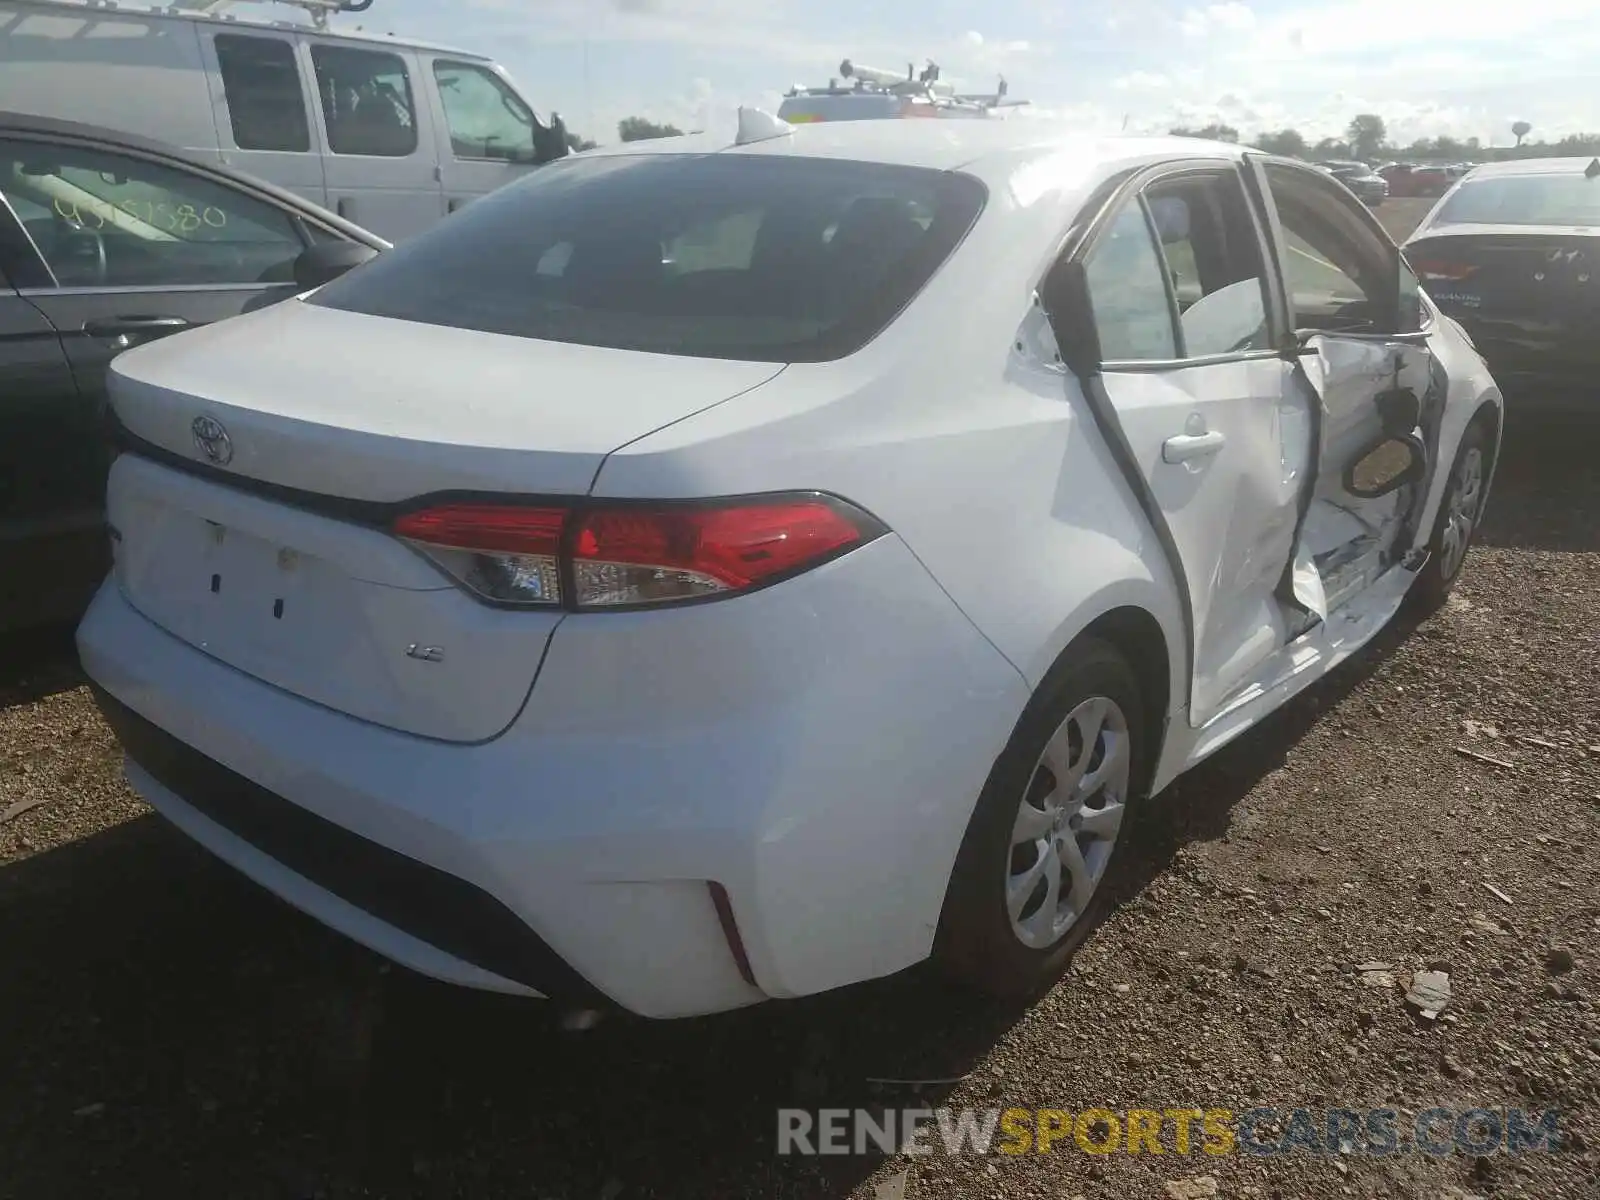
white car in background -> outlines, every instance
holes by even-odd
[[[1350,191],[1313,167],[1189,139],[1084,140],[1045,122],[859,122],[792,128],[749,113],[739,145],[680,139],[621,147],[555,164],[309,296],[119,357],[112,397],[124,444],[108,483],[117,561],[78,634],[83,661],[127,750],[129,780],[160,812],[228,862],[327,924],[423,973],[474,986],[670,1018],[820,992],[936,958],[980,987],[1023,995],[1050,983],[1105,905],[1129,810],[1368,643],[1407,598],[1438,605],[1461,569],[1499,444],[1501,397],[1468,341],[1419,292],[1397,249]]]

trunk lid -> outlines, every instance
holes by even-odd
[[[1406,246],[1407,255],[1434,301],[1447,314],[1470,323],[1508,322],[1529,333],[1555,337],[1580,332],[1588,339],[1600,313],[1600,238],[1589,228],[1465,225],[1432,229]]]
[[[196,462],[208,462],[192,428],[197,417],[210,416],[225,428],[233,454],[225,469],[249,479],[352,500],[397,501],[446,490],[582,495],[587,492],[604,457],[621,446],[768,381],[783,369],[781,364],[687,358],[541,341],[355,314],[293,300],[143,347],[115,359],[110,388],[116,418],[136,437]]]
[[[111,390],[116,417],[131,434],[171,456],[212,467],[205,475],[137,453],[121,454],[111,470],[107,507],[115,544],[114,578],[130,603],[154,624],[231,667],[334,711],[420,736],[464,743],[494,738],[514,720],[532,685],[560,611],[495,609],[472,598],[383,527],[381,504],[445,491],[585,495],[607,453],[654,430],[758,385],[781,371],[781,365],[697,360],[568,346],[421,326],[290,303],[142,349],[116,360]],[[201,415],[225,428],[232,455],[224,464],[210,461],[193,426]],[[251,481],[327,497],[334,505],[290,503]]]

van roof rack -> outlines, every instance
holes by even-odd
[[[256,2],[285,4],[309,13],[313,24],[318,30],[327,30],[331,15],[338,13],[356,13],[365,12],[373,6],[374,0],[256,0]],[[219,15],[241,0],[169,0],[169,10],[211,16]]]
[[[814,96],[888,95],[908,98],[959,112],[986,112],[994,109],[1024,106],[1029,101],[1008,99],[1008,84],[1002,76],[998,81],[996,92],[987,94],[958,94],[952,85],[942,82],[940,67],[930,59],[919,72],[913,63],[908,63],[904,73],[876,68],[856,63],[846,57],[839,66],[837,75],[821,87],[794,86],[786,94],[786,98]],[[840,78],[851,82],[841,85]]]

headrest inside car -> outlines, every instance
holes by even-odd
[[[1150,201],[1151,213],[1161,240],[1165,244],[1183,241],[1189,237],[1190,227],[1190,215],[1187,201],[1176,197],[1158,197]]]

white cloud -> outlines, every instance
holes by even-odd
[[[1003,74],[1013,94],[1062,119],[1141,130],[1222,120],[1249,136],[1266,129],[1297,127],[1311,139],[1340,134],[1356,112],[1380,113],[1398,142],[1444,133],[1510,142],[1510,122],[1526,117],[1544,137],[1600,128],[1600,95],[1591,82],[1600,53],[1596,0],[1517,0],[1511,5],[1469,4],[1451,7],[1385,0],[1119,0],[1113,5],[1075,5],[1056,0],[1004,0],[985,9],[940,5],[950,23],[919,25],[907,3],[849,8],[806,0],[384,0],[433,9],[413,32],[489,50],[528,81],[534,100],[549,63],[575,61],[580,43],[594,49],[592,85],[564,68],[544,103],[566,102],[592,136],[608,133],[615,116],[639,113],[687,127],[704,112],[756,101],[793,83],[821,83],[843,55],[891,69],[928,55],[958,89],[987,92]],[[645,54],[653,64],[646,75],[609,64],[637,62]],[[704,97],[693,91],[699,76],[710,76]],[[1104,98],[1104,107],[1076,102],[1085,96]]]
[[[1133,121],[1149,125],[1222,119],[1248,136],[1265,128],[1296,127],[1309,137],[1340,136],[1354,114],[1371,111],[1384,117],[1392,140],[1403,142],[1443,134],[1509,143],[1511,121],[1523,115],[1548,136],[1600,128],[1600,95],[1593,87],[1593,64],[1600,59],[1600,27],[1592,0],[1520,0],[1512,6],[1473,4],[1448,9],[1388,0],[1302,0],[1291,9],[1255,10],[1238,3],[1191,4],[1163,28],[1146,21],[1135,61],[1157,66],[1173,83],[1165,93],[1123,85],[1119,90],[1141,106]],[[1203,55],[1182,46],[1203,38]],[[1133,25],[1116,40],[1128,46]],[[1144,73],[1122,70],[1122,81]]]
[[[1119,91],[1153,91],[1166,89],[1171,86],[1171,81],[1165,74],[1142,71],[1135,71],[1114,80],[1112,86]]]
[[[537,20],[529,20],[529,0],[466,0],[478,17],[488,19],[493,36],[527,44],[614,42],[691,48],[699,53],[766,60],[776,66],[806,66],[815,71],[839,61],[838,40],[795,23],[779,0],[607,0],[539,0]]]
[[[1256,23],[1255,13],[1246,5],[1235,0],[1226,0],[1201,8],[1191,8],[1185,12],[1180,22],[1180,26],[1184,33],[1192,37],[1200,37],[1218,33],[1237,33],[1251,29]]]

